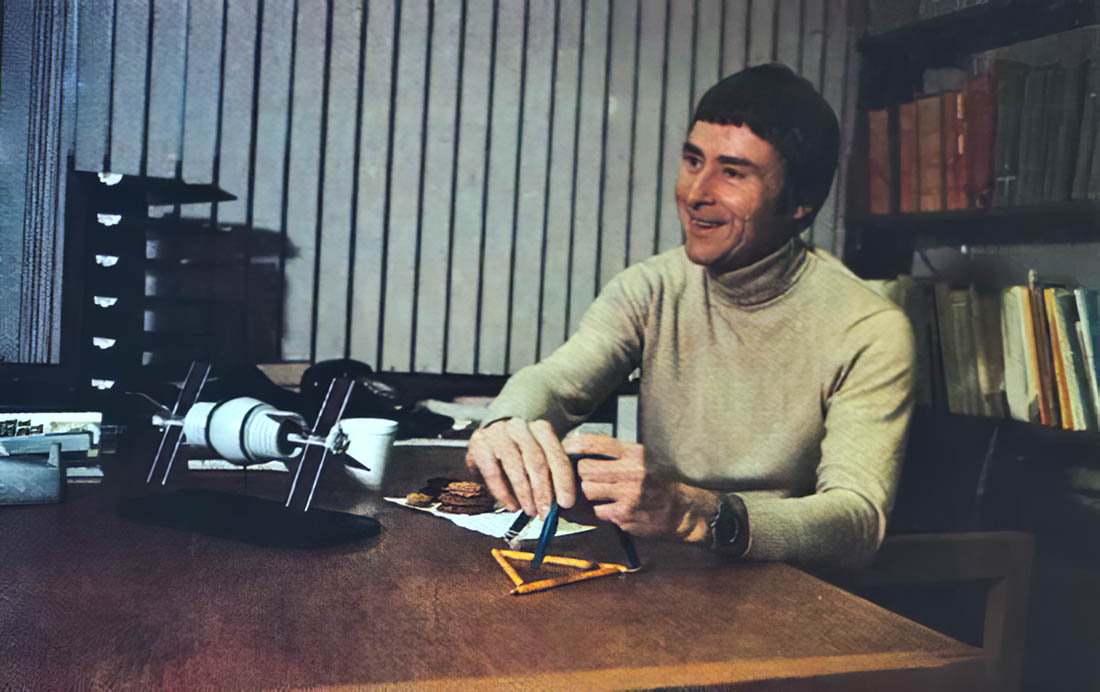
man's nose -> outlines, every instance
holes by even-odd
[[[699,172],[691,181],[686,200],[687,204],[692,207],[704,206],[713,202],[713,198],[711,190],[711,176],[709,171],[704,170]]]

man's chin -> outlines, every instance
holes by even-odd
[[[704,247],[700,247],[696,244],[689,242],[685,244],[685,252],[689,260],[694,264],[706,267],[710,267],[727,259],[724,253],[712,248]]]

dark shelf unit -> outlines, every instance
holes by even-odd
[[[865,108],[878,108],[907,99],[920,87],[924,68],[951,66],[963,55],[985,51],[1086,26],[1100,23],[1100,8],[1094,0],[991,0],[987,4],[963,9],[950,14],[922,21],[861,39],[859,46],[864,66],[862,90]]]
[[[992,0],[988,3],[865,37],[860,40],[861,65],[859,101],[849,200],[845,260],[856,273],[867,278],[885,278],[908,272],[914,247],[1100,242],[1100,203],[1072,202],[1025,207],[1013,206],[990,209],[869,215],[866,194],[867,110],[888,107],[911,100],[921,92],[924,70],[937,67],[964,67],[973,54],[1100,23],[1100,3],[1096,0]],[[891,115],[891,127],[896,127],[896,119]],[[897,189],[891,192],[897,205]]]

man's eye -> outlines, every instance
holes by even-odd
[[[701,160],[696,157],[692,156],[683,156],[684,165],[691,169],[695,169],[701,166]]]
[[[742,177],[742,173],[739,170],[731,168],[724,168],[724,175],[728,178],[738,178]]]

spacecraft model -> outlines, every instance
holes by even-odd
[[[173,409],[162,406],[162,411],[153,416],[152,424],[164,430],[145,482],[166,485],[181,443],[194,447],[211,449],[229,462],[243,466],[274,460],[286,462],[290,467],[296,466],[285,506],[290,509],[308,511],[325,462],[330,452],[339,455],[348,453],[351,439],[339,426],[355,381],[342,376],[332,380],[312,428],[299,413],[277,410],[271,405],[251,397],[240,397],[217,402],[196,402],[212,368],[208,362],[192,362]],[[365,460],[356,459],[362,466]]]

